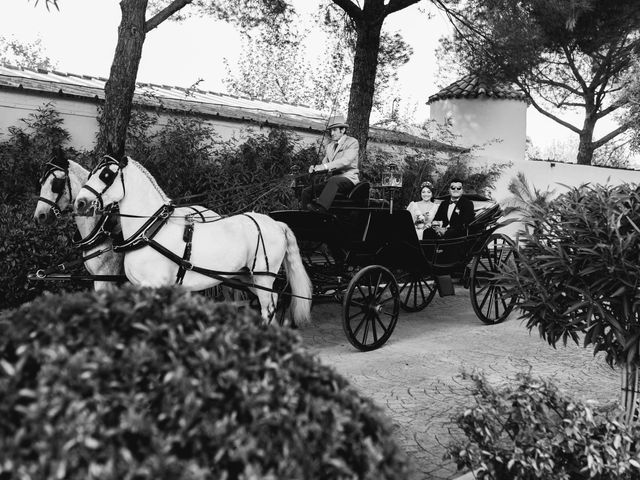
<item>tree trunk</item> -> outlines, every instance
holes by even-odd
[[[630,425],[638,422],[640,418],[640,388],[639,379],[640,371],[636,365],[627,365],[626,363],[622,365],[621,376],[621,403],[625,411],[625,421]]]
[[[366,157],[366,150],[368,138],[370,116],[372,108],[380,45],[380,38],[382,23],[384,17],[380,16],[380,20],[374,23],[364,20],[358,23],[356,28],[357,36],[353,72],[348,110],[348,121],[351,133],[359,142],[359,152],[360,164]]]
[[[127,129],[131,114],[132,104],[136,83],[137,74],[146,35],[145,28],[145,19],[148,0],[121,0],[120,5],[122,17],[118,30],[118,40],[109,78],[105,86],[105,102],[103,111],[99,121],[100,126],[96,151],[100,154],[108,153],[118,159],[124,155]]]
[[[579,136],[579,142],[577,158],[577,163],[583,165],[591,165],[595,149],[593,143],[593,135],[596,122],[592,118],[590,112],[587,112],[583,127]]]

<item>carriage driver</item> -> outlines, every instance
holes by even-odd
[[[347,124],[343,115],[339,115],[329,118],[327,129],[330,133],[332,142],[327,145],[326,152],[321,164],[310,166],[309,173],[316,173],[327,172],[332,175],[325,183],[316,186],[324,187],[317,200],[313,200],[314,185],[303,190],[301,198],[303,207],[321,213],[326,213],[330,207],[337,193],[348,194],[359,181],[358,161],[359,143],[355,138],[346,135]]]

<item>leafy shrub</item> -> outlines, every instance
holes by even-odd
[[[399,165],[402,171],[402,187],[397,194],[403,207],[420,198],[420,184],[426,180],[433,184],[435,196],[447,195],[451,179],[457,177],[464,179],[466,192],[481,194],[490,197],[492,190],[506,164],[494,164],[482,167],[476,167],[464,156],[452,159],[444,159],[437,156],[435,151],[425,152],[407,148],[395,152],[391,152],[378,149],[371,149],[361,171],[361,178],[376,184],[382,183],[382,174],[389,163]]]
[[[603,351],[610,365],[638,365],[640,361],[640,274],[640,194],[635,185],[623,184],[618,186],[583,185],[573,188],[550,202],[530,203],[523,215],[523,221],[532,228],[521,235],[516,269],[503,272],[503,280],[518,297],[517,304],[530,330],[537,329],[542,337],[552,345],[570,340],[585,346],[593,345],[595,352]]]
[[[80,259],[80,253],[73,248],[71,242],[76,227],[70,216],[66,216],[48,226],[37,226],[32,218],[36,201],[30,197],[23,197],[23,201],[14,205],[0,204],[0,273],[0,309],[17,306],[36,297],[45,289],[50,291],[75,290],[83,287],[76,284],[67,283],[41,282],[31,283],[27,281],[27,273],[36,273],[36,270],[49,268],[61,263]]]
[[[247,309],[239,311],[228,304],[215,304],[172,288],[153,290],[127,287],[112,293],[77,293],[64,296],[47,295],[4,316],[0,321],[0,478],[137,479],[347,479],[407,479],[405,458],[390,437],[391,428],[372,401],[360,397],[347,381],[305,351],[298,336],[289,330],[263,325],[258,315]]]
[[[640,426],[627,427],[621,419],[622,412],[613,409],[607,413],[563,396],[553,384],[522,374],[518,376],[518,386],[495,390],[481,375],[473,374],[477,406],[466,410],[456,418],[457,423],[466,435],[468,441],[454,443],[448,447],[448,456],[456,461],[458,468],[483,469],[485,479],[500,480],[558,479],[573,480],[587,479],[610,480],[636,479],[640,474]]]
[[[48,103],[38,108],[36,112],[21,121],[25,124],[25,129],[15,126],[9,128],[9,140],[0,143],[0,204],[16,204],[23,200],[25,195],[32,194],[39,190],[38,180],[41,173],[41,165],[50,159],[55,148],[62,147],[69,137],[68,132],[61,127],[63,121],[58,112]]]
[[[203,204],[220,213],[226,214],[255,210],[264,213],[283,208],[293,208],[297,202],[289,175],[296,165],[301,172],[307,170],[315,151],[313,147],[302,147],[292,133],[286,130],[272,129],[266,134],[248,132],[246,140],[220,141],[212,129],[200,118],[182,117],[173,118],[157,132],[150,132],[154,122],[147,115],[137,114],[129,141],[130,155],[144,164],[169,196],[175,198],[196,195],[195,202]]]

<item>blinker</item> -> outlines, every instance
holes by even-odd
[[[112,184],[117,174],[117,173],[110,170],[107,165],[100,173],[98,178],[104,183],[108,186]]]
[[[56,194],[61,194],[64,190],[66,182],[66,178],[62,178],[54,177],[52,180],[51,187],[51,191]]]

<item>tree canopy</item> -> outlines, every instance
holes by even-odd
[[[290,103],[308,105],[327,112],[345,112],[347,107],[349,78],[352,77],[355,46],[355,31],[352,23],[344,12],[333,3],[326,1],[320,3],[311,15],[303,16],[296,12],[286,26],[276,31],[265,26],[245,32],[241,57],[235,69],[227,65],[227,86],[230,93]],[[397,69],[409,60],[412,50],[399,33],[382,32],[373,104],[373,108],[379,111],[392,100],[393,86],[397,78]]]
[[[640,45],[640,4],[634,0],[577,0],[569,2],[559,2],[551,0],[434,0],[436,4],[446,12],[455,28],[454,37],[444,42],[444,48],[463,69],[487,79],[512,82],[527,95],[533,107],[541,113],[579,136],[577,163],[590,164],[595,151],[625,132],[630,126],[629,122],[624,122],[595,140],[594,131],[597,122],[625,107],[624,103],[620,101],[621,79],[630,66],[633,55]],[[563,117],[563,111],[583,111],[582,124],[575,124]]]

